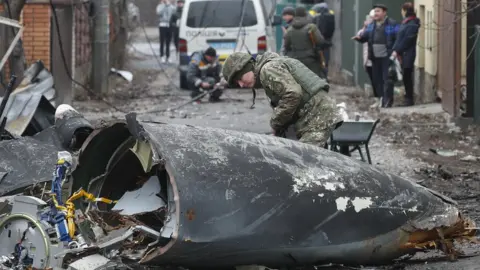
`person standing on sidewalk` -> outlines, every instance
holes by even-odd
[[[416,16],[414,9],[414,6],[410,1],[403,4],[401,12],[404,18],[398,32],[397,39],[393,48],[392,56],[397,58],[401,61],[405,91],[405,98],[403,106],[410,106],[414,105],[414,85],[413,80],[414,64],[416,56],[416,46],[419,27],[420,29],[420,21]]]
[[[371,108],[375,108],[379,106],[380,103],[381,105],[381,97],[377,90],[375,88],[375,84],[373,78],[372,61],[369,59],[368,54],[368,44],[364,42],[363,47],[363,66],[369,77],[371,85],[373,91],[373,95],[375,100],[375,103],[371,105]],[[357,36],[361,36],[366,29],[369,24],[373,22],[374,12],[373,8],[368,15],[366,17],[363,28],[358,31]]]
[[[283,37],[281,49],[280,51],[282,55],[285,55],[285,40],[284,42],[285,35],[292,22],[295,15],[295,9],[289,5],[282,10],[282,18],[285,24],[282,28]]]
[[[391,62],[390,57],[392,53],[399,27],[396,21],[388,17],[387,16],[387,7],[382,4],[377,4],[373,6],[375,11],[374,18],[375,21],[369,24],[361,36],[355,36],[352,39],[362,43],[368,42],[368,50],[369,58],[372,62],[373,77],[375,88],[382,97],[381,102],[381,107],[386,108],[392,107],[394,99],[394,89],[393,80],[389,79],[389,70]]]
[[[312,9],[315,13],[314,22],[325,40],[322,52],[322,57],[325,64],[325,74],[328,78],[328,66],[330,58],[330,50],[333,45],[332,41],[335,30],[335,15],[334,11],[329,8],[327,3],[323,2],[313,6]]]
[[[160,51],[160,55],[162,63],[168,62],[170,54],[170,47],[172,32],[170,25],[171,21],[171,18],[176,11],[175,6],[171,4],[170,0],[161,0],[159,4],[157,5],[156,12],[159,17]]]
[[[182,15],[184,3],[184,0],[177,0],[176,5],[176,12],[172,15],[171,20],[171,24],[172,34],[174,45],[176,49],[176,52],[178,55],[179,51],[179,34],[180,20]]]

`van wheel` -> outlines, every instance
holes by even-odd
[[[188,90],[188,85],[187,81],[186,74],[185,72],[180,72],[180,88],[186,90]]]

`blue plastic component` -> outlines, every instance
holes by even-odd
[[[56,206],[53,201],[49,201],[49,206],[50,206],[49,210],[40,214],[40,218],[46,221],[55,227],[58,235],[59,241],[64,242],[71,242],[72,240],[69,234],[68,226],[65,217],[65,213],[57,210]],[[63,160],[59,160],[56,166],[53,174],[53,178],[51,188],[51,193],[54,194],[59,205],[63,205],[62,194],[62,183],[66,176],[67,171],[71,164]]]
[[[54,175],[52,182],[51,192],[55,194],[59,205],[63,205],[62,196],[62,182],[65,178],[66,176],[66,172],[70,165],[67,161],[62,164],[57,164],[55,168]]]
[[[65,216],[63,213],[59,212],[55,217],[55,226],[59,235],[59,240],[63,242],[69,242],[73,240],[70,238],[66,220],[65,221]]]

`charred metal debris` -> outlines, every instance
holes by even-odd
[[[4,269],[94,269],[111,266],[120,269],[141,266],[179,266],[189,268],[226,268],[250,265],[261,265],[272,268],[327,264],[374,265],[389,263],[400,257],[431,249],[440,249],[452,260],[460,254],[454,245],[466,241],[475,241],[476,225],[459,212],[454,201],[404,178],[386,173],[374,167],[339,154],[295,141],[270,136],[219,129],[137,121],[135,114],[127,115],[126,120],[91,129],[73,109],[63,107],[63,121],[76,120],[67,133],[54,126],[51,132],[63,142],[58,146],[44,141],[42,146],[56,162],[48,161],[41,164],[55,169],[54,179],[38,179],[32,174],[26,179],[20,175],[12,179],[24,179],[4,192],[0,208],[4,214],[0,222],[0,258]],[[74,130],[83,130],[74,142],[65,134],[78,134]],[[9,142],[31,143],[27,136]]]

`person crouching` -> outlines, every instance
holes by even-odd
[[[223,91],[220,87],[216,87],[220,84],[221,78],[220,76],[222,67],[217,58],[216,50],[210,47],[206,50],[197,52],[193,54],[187,70],[187,78],[189,89],[192,91],[191,96],[193,98],[199,96],[203,91],[207,91],[218,88],[210,94],[209,100],[212,102],[219,101]]]

